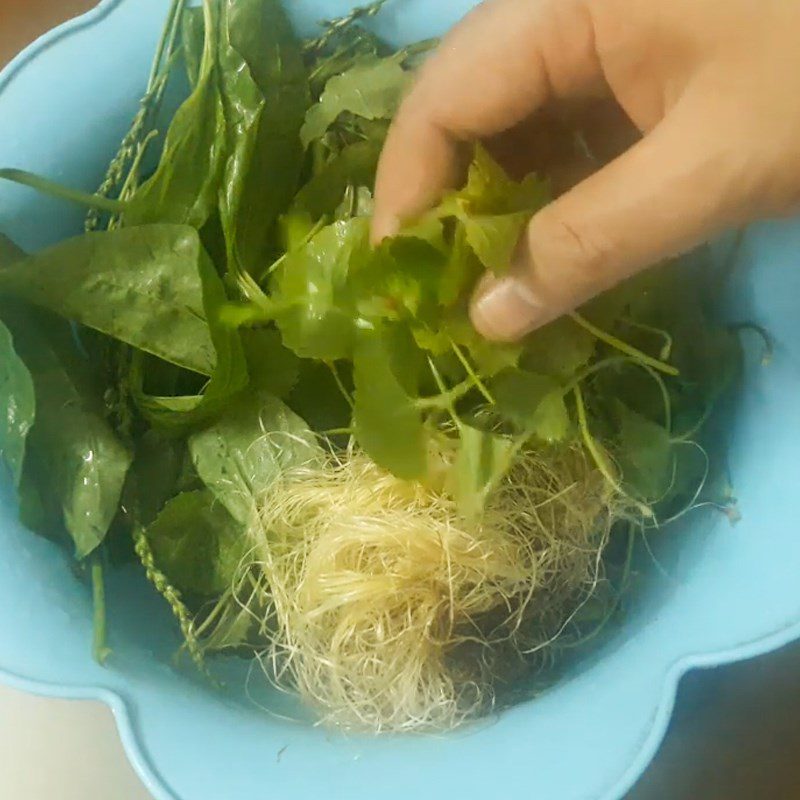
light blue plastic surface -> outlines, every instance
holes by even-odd
[[[0,495],[0,676],[15,686],[52,696],[101,699],[113,707],[129,756],[155,797],[188,800],[333,800],[428,800],[517,797],[545,800],[611,800],[621,797],[643,770],[664,735],[680,675],[693,666],[709,666],[762,653],[800,635],[800,538],[796,494],[800,479],[798,390],[800,386],[800,226],[794,222],[759,226],[748,235],[739,265],[731,314],[765,323],[777,340],[775,358],[767,369],[751,359],[745,392],[736,419],[730,466],[745,519],[734,528],[721,520],[698,517],[686,530],[669,532],[664,554],[673,580],[653,580],[622,632],[572,676],[544,696],[475,729],[441,738],[351,738],[269,717],[238,696],[216,693],[170,668],[176,638],[159,601],[133,572],[114,577],[110,590],[113,659],[106,670],[95,665],[90,656],[90,602],[86,589],[74,576],[68,554],[21,529],[7,488]],[[168,0],[107,0],[99,9],[43,38],[0,74],[0,165],[28,168],[69,184],[93,190],[135,109]],[[21,188],[0,185],[0,228],[30,249],[77,231],[82,213]],[[442,32],[473,4],[468,0],[397,0],[378,20],[377,29],[394,40],[415,40]],[[347,0],[289,0],[292,13],[306,31],[317,19],[345,12]]]

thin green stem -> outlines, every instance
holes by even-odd
[[[329,362],[325,361],[326,365],[329,369],[340,392],[352,410],[354,407],[354,401],[344,384],[338,371],[335,362]]]
[[[713,405],[709,403],[706,406],[702,414],[695,424],[685,431],[670,438],[670,442],[674,444],[692,441],[708,420],[713,410]]]
[[[126,204],[120,201],[110,199],[98,194],[93,194],[67,187],[30,172],[18,169],[4,168],[0,170],[0,178],[28,187],[47,195],[86,207],[111,213],[120,213],[125,210]]]
[[[321,432],[321,435],[326,437],[335,436],[351,436],[355,434],[355,429],[351,427],[343,427],[341,428],[335,428],[326,430]]]
[[[173,0],[167,15],[167,19],[159,40],[148,80],[148,92],[152,89],[161,69],[165,53],[170,54],[173,50],[186,0]]]
[[[438,395],[430,397],[416,398],[415,405],[419,410],[434,409],[441,409],[446,410],[455,402],[459,400],[476,388],[474,381],[468,377],[468,379]]]
[[[569,315],[575,322],[598,339],[613,348],[665,374],[675,377],[679,375],[679,371],[674,367],[641,351],[618,338],[602,330],[590,322],[577,312],[573,312]]]
[[[114,189],[122,182],[127,184],[129,194],[136,188],[136,182],[131,180],[131,172],[136,167],[130,162],[141,156],[140,144],[152,129],[152,122],[159,110],[166,87],[169,72],[174,62],[177,37],[183,10],[188,0],[173,0],[152,64],[146,90],[128,131],[125,135],[114,157],[109,164],[103,181],[96,194],[106,197],[113,193]],[[100,218],[98,211],[107,210],[99,207],[92,207],[86,218],[85,227],[87,231],[95,230],[99,226]],[[117,226],[120,220],[113,217],[108,224],[109,228]],[[111,214],[120,214],[122,210],[111,210]]]
[[[757,323],[749,322],[744,322],[730,325],[729,330],[736,333],[746,331],[755,333],[762,339],[764,347],[764,352],[761,360],[762,366],[768,366],[772,361],[774,354],[774,343],[771,335],[767,329]]]
[[[627,317],[623,317],[620,321],[632,328],[654,335],[662,339],[664,343],[659,357],[663,360],[668,361],[671,355],[673,344],[673,337],[666,330],[637,321]]]
[[[91,557],[91,572],[93,607],[93,657],[98,664],[104,665],[111,654],[111,650],[107,647],[107,623],[103,567],[100,554],[96,551]]]
[[[488,389],[477,374],[459,346],[451,339],[450,343],[453,351],[476,387],[488,402],[493,406],[496,402]]]
[[[665,429],[670,433],[672,426],[672,410],[668,391],[663,379],[654,369],[638,360],[628,356],[611,356],[585,368],[564,386],[562,393],[564,397],[573,392],[575,388],[585,382],[588,377],[609,367],[622,364],[634,366],[644,370],[652,377],[659,387],[662,397],[664,407]]]
[[[632,502],[645,517],[653,517],[652,510],[644,504],[631,497],[624,489],[615,475],[613,468],[604,450],[593,437],[590,431],[582,392],[579,385],[573,389],[575,398],[580,432],[585,445],[600,473],[616,493]]]
[[[432,358],[428,356],[427,361],[435,382],[440,392],[441,397],[446,397],[448,390]],[[448,398],[445,403],[445,409],[449,414],[454,424],[460,429],[463,426],[456,412],[454,402]]]
[[[430,38],[406,46],[397,51],[394,57],[402,63],[415,56],[424,54],[436,48],[440,42],[440,38]]]
[[[377,15],[390,0],[377,0],[367,5],[357,7],[347,14],[341,17],[327,20],[322,23],[325,29],[317,38],[306,42],[304,49],[307,54],[316,53],[326,48],[335,38],[360,21],[371,18]]]

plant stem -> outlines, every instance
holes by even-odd
[[[4,168],[0,170],[0,179],[6,180],[29,187],[44,194],[86,207],[111,213],[120,213],[125,210],[126,204],[117,200],[113,200],[98,194],[93,194],[70,188],[49,180],[33,173],[18,169]]]
[[[326,365],[329,369],[339,390],[351,409],[354,409],[354,401],[345,387],[334,361],[325,361]]]
[[[390,0],[377,0],[367,5],[354,8],[349,14],[341,17],[323,21],[324,31],[320,36],[307,42],[304,47],[306,53],[314,53],[323,50],[335,37],[344,32],[359,21],[371,18],[377,15]]]
[[[632,502],[645,517],[651,518],[654,514],[649,507],[633,498],[627,493],[613,473],[613,469],[605,452],[592,435],[589,429],[582,392],[579,386],[575,386],[574,393],[576,403],[579,427],[584,443],[600,473],[616,493]]]
[[[107,647],[107,625],[103,568],[100,554],[95,552],[91,559],[91,570],[93,605],[93,657],[98,664],[104,665],[112,651]]]
[[[679,371],[674,367],[650,356],[594,325],[577,312],[573,312],[569,315],[575,322],[598,339],[604,342],[613,348],[630,356],[636,360],[668,375],[675,377],[679,375]]]
[[[453,351],[476,387],[491,406],[495,404],[495,400],[487,388],[473,368],[459,346],[455,342],[451,340],[451,347]]]

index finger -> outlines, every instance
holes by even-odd
[[[504,131],[524,119],[551,98],[592,94],[605,83],[594,43],[594,30],[588,0],[486,0],[451,31],[422,69],[414,87],[400,107],[386,141],[377,172],[373,237],[377,240],[396,232],[402,221],[413,217],[435,204],[442,192],[457,181],[463,144]]]

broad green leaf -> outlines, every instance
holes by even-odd
[[[36,420],[28,439],[28,445],[38,469],[37,480],[43,496],[57,498],[65,526],[75,543],[77,556],[83,558],[92,552],[103,540],[116,513],[131,456],[104,419],[100,397],[94,387],[88,364],[82,362],[75,351],[72,333],[68,325],[48,315],[28,314],[21,310],[17,315],[3,314],[13,332],[17,349],[31,373],[36,391]]]
[[[515,343],[510,344],[489,342],[477,333],[471,323],[464,309],[447,322],[445,331],[449,338],[456,344],[466,348],[480,375],[486,378],[492,377],[504,369],[517,366],[522,350],[522,345]]]
[[[496,402],[496,410],[501,416],[510,421],[520,430],[533,434],[544,441],[551,442],[562,440],[567,434],[569,423],[568,413],[563,398],[563,390],[554,378],[517,369],[510,369],[502,372],[491,382],[491,390]]]
[[[346,147],[329,162],[323,166],[297,194],[292,205],[293,210],[305,212],[314,220],[335,212],[349,186],[373,188],[380,149],[378,145],[369,141],[364,141]]]
[[[203,7],[206,36],[197,82],[190,95],[177,111],[169,127],[162,155],[155,173],[137,189],[124,216],[125,225],[135,226],[147,223],[166,223],[186,224],[200,229],[215,208],[222,175],[225,141],[225,124],[222,103],[217,83],[216,46],[219,37],[217,3],[206,2]]]
[[[474,519],[482,514],[488,496],[496,489],[511,467],[515,450],[513,441],[509,438],[479,430],[469,426],[461,425],[459,432],[459,450],[453,469],[454,491],[458,504],[460,513],[467,519]]]
[[[323,135],[342,113],[348,112],[368,120],[390,118],[396,109],[409,80],[408,75],[396,59],[389,58],[359,63],[348,70],[329,79],[318,103],[312,106],[307,112],[301,133],[301,138],[304,148]]]
[[[483,146],[477,144],[468,173],[467,183],[461,190],[446,197],[441,206],[440,213],[459,216],[463,213],[478,215],[500,215],[522,213],[533,213],[547,203],[550,198],[549,185],[535,175],[530,175],[519,182],[512,180]]]
[[[530,431],[546,443],[554,443],[564,440],[569,432],[570,422],[568,411],[566,407],[562,388],[558,387],[543,397],[532,417]]]
[[[641,498],[651,502],[661,499],[670,487],[674,458],[674,449],[668,432],[661,426],[649,420],[618,401],[616,405],[616,413],[620,424],[618,460],[620,464],[624,480]]]
[[[330,361],[351,356],[356,328],[356,308],[348,282],[351,272],[369,253],[369,221],[358,218],[339,222],[324,228],[300,249],[289,253],[273,282],[274,298],[279,311],[276,316],[276,322],[285,344],[299,356]]]
[[[463,221],[466,239],[472,249],[485,268],[497,274],[501,274],[510,268],[512,258],[520,237],[531,216],[527,212],[501,215],[465,215]]]
[[[245,524],[251,521],[257,501],[283,471],[306,463],[318,457],[321,451],[307,424],[278,399],[264,392],[247,396],[230,408],[229,412],[212,426],[192,436],[189,440],[190,453],[197,473],[218,499],[238,522]]]
[[[0,269],[10,266],[13,263],[22,259],[27,255],[24,250],[18,247],[15,242],[0,232]]]
[[[448,256],[447,263],[441,277],[439,293],[439,302],[443,307],[448,308],[452,306],[465,296],[475,285],[483,270],[482,264],[478,259],[473,248],[469,246],[464,226],[458,226],[455,231],[453,243]]]
[[[32,255],[0,272],[0,294],[12,294],[183,367],[207,375],[213,372],[216,358],[203,304],[201,268],[207,260],[202,251],[196,231],[186,226],[151,225],[79,236]]]
[[[282,398],[289,394],[297,382],[300,369],[300,359],[283,345],[280,335],[274,328],[257,328],[241,330],[242,342],[247,362],[251,388],[257,391],[265,391]]]
[[[316,99],[321,95],[327,83],[331,78],[344,73],[358,64],[367,63],[373,63],[378,57],[380,51],[385,50],[385,45],[373,34],[361,26],[352,26],[345,30],[340,30],[338,37],[339,43],[334,52],[319,58],[314,64],[309,76],[312,92]]]
[[[22,470],[27,436],[34,422],[35,414],[35,392],[32,378],[27,368],[15,350],[13,338],[7,327],[0,320],[0,406],[2,413],[0,420],[0,457],[10,471],[15,487],[19,486]]]
[[[593,336],[568,317],[562,317],[529,335],[524,341],[520,363],[523,368],[529,371],[562,379],[569,379],[589,363],[596,349],[596,341]]]
[[[520,236],[530,217],[549,201],[549,186],[532,174],[520,182],[512,181],[482,146],[477,146],[473,161],[470,167],[466,186],[461,190],[446,197],[437,211],[441,216],[455,216],[463,227],[467,242],[483,265],[497,274],[508,269]]]
[[[230,269],[261,275],[274,246],[275,224],[279,216],[289,205],[296,191],[304,158],[298,135],[310,101],[302,52],[279,0],[225,0],[222,12],[220,51],[221,85],[227,130],[228,152],[220,201],[220,214],[227,241]]]
[[[245,532],[216,499],[213,493],[207,490],[179,494],[169,501],[147,530],[146,535],[154,554],[157,565],[181,591],[208,597],[220,595],[233,584],[239,565],[248,548]]]
[[[426,472],[427,456],[426,435],[421,415],[415,404],[392,369],[391,339],[378,330],[360,332],[354,357],[355,405],[353,414],[356,437],[360,445],[374,461],[400,478],[409,479],[422,478]]]
[[[133,459],[123,493],[123,503],[136,520],[146,526],[154,520],[165,504],[176,492],[187,452],[185,442],[172,437],[163,436],[151,429],[138,439]]]
[[[446,256],[434,243],[410,234],[405,233],[392,239],[387,239],[370,252],[362,268],[351,270],[350,288],[357,301],[359,315],[368,319],[412,319],[419,323],[435,324],[442,313],[438,301],[439,282],[446,263]]]
[[[185,8],[182,15],[181,32],[181,38],[184,62],[190,84],[194,88],[197,84],[201,74],[201,67],[205,43],[205,36],[204,13],[202,7]]]
[[[220,318],[221,311],[227,300],[223,284],[209,260],[202,251],[199,263],[199,272],[202,284],[203,304],[215,353],[215,367],[210,379],[201,395],[190,397],[160,398],[147,396],[136,388],[141,386],[141,379],[133,381],[138,406],[150,423],[178,429],[185,429],[216,416],[224,410],[232,398],[245,388],[248,382],[247,362],[238,331],[225,325]]]

